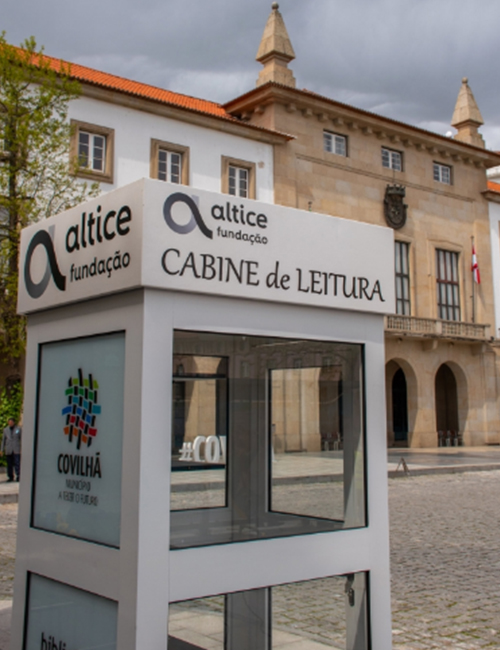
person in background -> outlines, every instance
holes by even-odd
[[[6,455],[7,465],[8,482],[14,482],[14,476],[19,483],[20,475],[21,436],[22,434],[22,428],[16,425],[16,421],[12,416],[8,421],[8,426],[4,428],[0,449],[0,456]]]

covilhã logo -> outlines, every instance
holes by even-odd
[[[68,440],[70,443],[76,440],[76,448],[80,449],[82,445],[90,447],[97,434],[96,420],[96,416],[101,413],[101,406],[97,404],[98,398],[98,383],[91,374],[84,379],[82,369],[78,369],[78,377],[70,377],[68,383],[68,387],[65,391],[68,401],[67,405],[62,410],[62,415],[67,417],[64,428],[64,434],[68,436]]]

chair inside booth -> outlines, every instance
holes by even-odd
[[[175,331],[174,337],[172,407],[171,547],[178,548],[337,530],[365,526],[363,382],[362,373],[362,346],[342,343],[184,331]]]

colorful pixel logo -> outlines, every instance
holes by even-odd
[[[78,377],[74,378],[70,377],[65,394],[68,399],[68,405],[62,409],[62,415],[66,417],[66,426],[64,426],[64,432],[68,437],[70,444],[76,437],[76,448],[80,449],[82,444],[90,447],[93,439],[97,434],[97,429],[95,425],[96,415],[101,414],[101,406],[97,404],[98,398],[98,383],[89,373],[88,378],[83,378],[82,369],[78,369]]]

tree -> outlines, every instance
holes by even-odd
[[[68,104],[80,95],[80,86],[71,76],[70,65],[45,56],[42,48],[38,50],[34,37],[28,39],[18,48],[7,43],[3,32],[0,36],[0,360],[16,369],[23,354],[25,345],[25,320],[16,313],[20,231],[28,224],[53,215],[97,194],[98,184],[89,186],[75,177],[79,161],[70,159],[70,126],[68,118]]]

